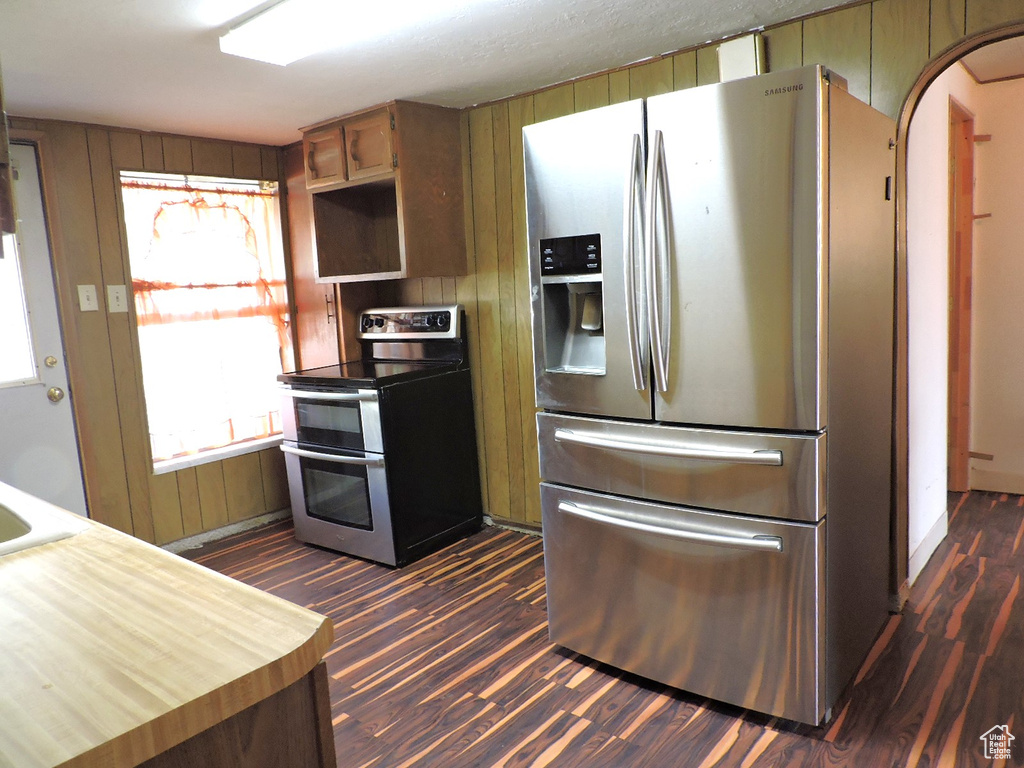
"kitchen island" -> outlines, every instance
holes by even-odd
[[[85,520],[84,530],[72,536],[0,555],[0,768],[104,766],[192,767],[335,766],[326,671],[321,659],[334,634],[328,618],[240,583],[102,525]],[[82,519],[0,483],[0,505],[27,519]]]

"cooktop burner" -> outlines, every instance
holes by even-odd
[[[374,388],[442,374],[466,368],[466,342],[462,308],[458,305],[424,307],[371,309],[362,313],[358,324],[363,358],[334,365],[281,374],[277,379],[287,385],[310,388]]]
[[[455,362],[357,360],[341,364],[282,374],[277,379],[288,384],[302,386],[372,388],[453,371],[459,369]]]

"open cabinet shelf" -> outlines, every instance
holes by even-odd
[[[463,275],[466,271],[466,259],[460,119],[457,110],[415,103],[398,101],[305,129],[304,148],[307,187],[312,196],[311,219],[318,282],[340,282]]]

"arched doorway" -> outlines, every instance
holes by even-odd
[[[948,245],[955,233],[946,227],[947,217],[929,234],[918,209],[921,182],[915,192],[913,170],[915,133],[911,131],[914,121],[928,110],[928,90],[949,73],[951,67],[972,51],[1005,39],[1024,35],[1024,24],[1017,24],[969,37],[943,52],[926,65],[904,102],[898,121],[897,271],[898,275],[895,466],[894,573],[899,587],[905,590],[945,534],[945,513],[948,422],[946,388],[950,340],[947,334],[949,291]],[[947,137],[955,127],[949,123],[950,118],[961,127],[970,117],[970,108],[948,109],[944,100],[942,125],[932,128]],[[947,202],[948,172],[943,166],[940,183],[943,200]],[[934,260],[937,239],[941,239],[941,270]],[[930,247],[931,264],[922,260]],[[931,120],[936,120],[933,100]],[[941,147],[944,153],[952,142]]]

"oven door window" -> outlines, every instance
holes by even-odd
[[[306,458],[301,458],[300,463],[307,515],[314,518],[358,529],[373,530],[373,521],[371,510],[368,472],[367,467],[356,464],[345,464]]]
[[[360,450],[365,448],[359,402],[334,402],[318,400],[308,400],[296,398],[294,403],[297,437],[299,443]]]

